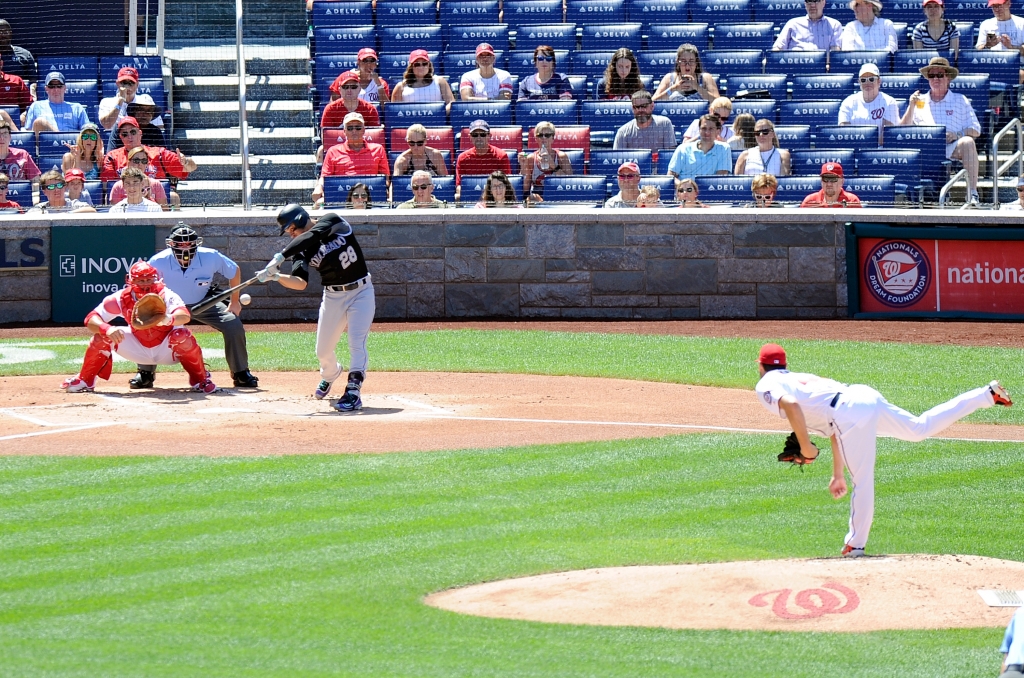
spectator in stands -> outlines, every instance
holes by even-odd
[[[479,208],[519,208],[523,207],[517,200],[514,189],[507,175],[500,171],[494,171],[490,175],[484,189],[481,199],[474,207]]]
[[[451,105],[455,99],[448,82],[439,76],[435,75],[433,65],[426,50],[418,49],[410,53],[408,64],[401,83],[396,86],[391,97],[392,103],[405,102],[435,102],[444,101],[446,105],[446,111],[450,113]]]
[[[104,156],[104,147],[101,140],[98,126],[93,123],[87,123],[80,132],[76,143],[68,145],[69,151],[63,155],[62,168],[67,176],[68,170],[75,169],[80,170],[83,174],[85,179],[94,180],[99,178]]]
[[[352,71],[358,75],[360,87],[358,98],[371,104],[384,103],[390,101],[390,89],[388,83],[380,77],[377,71],[379,61],[377,53],[371,48],[362,48],[357,54],[357,68]],[[344,73],[341,73],[330,86],[329,90],[332,94],[331,99],[333,100],[341,96],[340,81]]]
[[[354,111],[362,116],[366,126],[373,127],[380,126],[380,118],[376,107],[366,101],[359,98],[360,89],[359,76],[354,71],[344,71],[336,81],[341,96],[327,105],[324,109],[320,123],[321,129],[338,127],[342,126],[345,116]]]
[[[737,115],[732,124],[732,135],[728,143],[729,143],[731,150],[743,150],[757,146],[756,135],[755,131],[756,121],[755,117],[749,113],[742,113]]]
[[[169,209],[168,197],[161,181],[147,175],[148,184],[143,184],[143,197],[159,204],[163,210]],[[127,150],[126,155],[127,167],[133,167],[140,170],[145,174],[150,167],[150,158],[145,147],[138,146]],[[120,179],[110,187],[108,203],[112,205],[118,203],[126,197],[126,192]],[[180,200],[176,199],[176,195],[172,190],[172,197],[176,200],[176,204],[180,206]]]
[[[414,172],[410,180],[410,187],[413,192],[413,198],[403,202],[396,207],[400,209],[433,208],[442,208],[446,207],[446,203],[433,196],[433,192],[434,186],[432,182],[432,177],[429,172],[420,170]]]
[[[837,20],[824,16],[825,0],[805,0],[806,16],[796,17],[786,23],[773,45],[774,51],[829,51],[838,49],[843,28],[842,24]]]
[[[755,208],[762,208],[783,207],[782,203],[776,203],[775,200],[778,184],[776,177],[769,173],[761,173],[754,177],[751,185],[752,191],[753,203],[749,206]]]
[[[676,182],[675,191],[675,197],[678,203],[677,208],[707,208],[709,206],[699,201],[699,189],[694,179],[690,178],[685,178]]]
[[[1005,203],[1000,206],[1000,211],[1019,211],[1024,210],[1024,176],[1021,176],[1018,180],[1016,188],[1018,198],[1018,202]],[[0,175],[0,182],[5,182],[2,175]]]
[[[669,163],[668,174],[677,178],[691,178],[699,175],[722,174],[729,174],[732,168],[731,151],[728,144],[717,140],[722,124],[718,116],[707,114],[700,118],[699,129],[700,139],[697,143],[684,142],[677,147]]]
[[[0,57],[0,106],[17,106],[23,115],[33,102],[32,95],[29,88],[21,77],[5,71],[3,59]]]
[[[128,166],[128,150],[141,146],[147,154],[148,163],[144,171],[148,176],[157,179],[171,179],[172,183],[179,179],[187,179],[189,173],[195,170],[197,166],[193,159],[186,157],[178,148],[174,153],[163,147],[151,147],[141,144],[141,131],[138,122],[132,117],[125,117],[117,124],[117,133],[125,146],[107,152],[99,178],[105,181],[114,181],[119,178],[121,170]]]
[[[880,17],[882,10],[882,0],[852,0],[850,6],[855,14],[855,19],[844,26],[839,45],[839,50],[887,50],[891,53],[895,53],[898,49],[898,40],[893,22]]]
[[[111,149],[116,148],[117,140],[117,131],[120,121],[126,117],[130,117],[127,106],[135,101],[137,94],[139,82],[138,71],[132,67],[124,67],[119,70],[116,81],[118,93],[114,96],[101,99],[98,111],[99,122],[105,130],[111,130],[105,146]],[[162,118],[158,116],[152,120],[152,124],[162,128],[163,124]]]
[[[843,189],[843,169],[840,163],[825,163],[821,169],[821,181],[822,189],[805,197],[800,206],[804,208],[860,208],[861,204],[858,196]]]
[[[873,125],[879,128],[879,144],[882,144],[884,127],[899,125],[901,119],[896,100],[880,90],[882,77],[877,66],[873,63],[864,63],[859,70],[860,92],[849,95],[842,103],[838,115],[838,125]]]
[[[636,207],[640,192],[639,184],[641,176],[638,164],[634,162],[624,162],[619,166],[617,177],[619,192],[605,202],[604,208],[629,208]]]
[[[96,212],[92,206],[79,200],[67,201],[65,197],[65,190],[66,182],[60,170],[52,169],[40,175],[40,191],[46,199],[35,206],[31,212]]]
[[[944,0],[923,0],[923,10],[926,20],[916,25],[912,34],[913,49],[924,49],[950,51],[957,55],[959,49],[960,33],[955,23],[944,18]]]
[[[982,21],[978,29],[976,47],[978,49],[1009,50],[1016,50],[1024,54],[1024,18],[1011,14],[1011,4],[1009,0],[989,0],[988,5],[994,14],[993,18]],[[1024,70],[1020,70],[1019,82],[1024,83]]]
[[[0,172],[0,210],[7,211],[14,210],[20,212],[25,212],[24,208],[18,203],[9,199],[7,193],[10,180],[6,174]]]
[[[18,181],[33,180],[40,175],[40,171],[31,157],[24,149],[10,147],[11,137],[10,125],[4,120],[0,120],[0,158],[3,158],[0,170],[8,176],[10,181]]]
[[[11,26],[6,20],[0,19],[0,57],[6,65],[7,72],[17,76],[27,83],[34,83],[38,78],[37,65],[33,56],[27,49],[12,45],[13,33]]]
[[[489,124],[485,121],[479,119],[472,122],[469,127],[469,132],[474,148],[462,152],[458,157],[456,163],[456,188],[458,200],[461,187],[461,176],[466,175],[480,175],[489,174],[496,170],[504,172],[506,175],[511,173],[509,160],[507,154],[501,149],[489,144],[490,134]]]
[[[654,185],[648,185],[640,188],[639,195],[636,202],[636,208],[648,208],[665,207],[660,199],[660,189]]]
[[[779,148],[778,140],[775,132],[774,125],[769,119],[756,120],[754,133],[756,138],[756,147],[744,150],[737,159],[734,170],[735,175],[759,175],[766,173],[776,176],[787,176],[791,174],[791,155],[788,150]]]
[[[372,200],[370,188],[365,184],[360,182],[355,184],[350,188],[346,198],[346,203],[345,207],[348,209],[372,209]]]
[[[149,94],[143,93],[136,96],[133,102],[127,104],[128,116],[136,118],[142,133],[142,145],[162,147],[167,145],[162,127],[156,125],[152,122],[160,116],[160,109]],[[124,145],[119,136],[115,138],[118,145]]]
[[[92,198],[89,192],[85,188],[85,176],[83,172],[75,168],[63,171],[66,187],[65,198],[69,201],[79,200],[88,204],[94,206]]]
[[[601,95],[601,99],[614,100],[626,100],[631,98],[633,94],[644,89],[640,76],[640,68],[636,58],[631,49],[623,47],[617,50],[610,59],[604,74],[604,90]]]
[[[364,141],[364,118],[358,113],[350,113],[345,116],[343,123],[347,141],[339,143],[327,151],[320,176],[312,194],[314,208],[322,204],[324,193],[324,178],[330,176],[391,175],[386,152],[382,145]]]
[[[615,136],[613,146],[615,150],[649,149],[653,152],[666,148],[676,147],[675,128],[669,117],[653,114],[653,98],[648,91],[641,89],[634,92],[631,97],[634,120],[628,122],[618,129]]]
[[[144,188],[148,183],[149,179],[141,170],[135,167],[128,167],[122,172],[121,181],[125,194],[125,198],[112,205],[109,211],[113,213],[146,212],[162,212],[161,206],[152,200],[147,199],[143,196]]]
[[[495,68],[495,51],[489,43],[481,43],[476,48],[475,55],[478,68],[465,73],[462,77],[460,84],[460,96],[462,100],[511,100],[513,88],[510,72]]]
[[[533,57],[536,73],[530,76],[524,77],[519,84],[518,100],[553,99],[573,99],[573,94],[567,75],[555,72],[556,62],[555,48],[547,45],[542,45],[535,48]]]
[[[728,120],[732,113],[732,101],[727,97],[722,96],[715,99],[708,104],[708,113],[713,116],[717,117],[721,124],[721,129],[717,138],[720,141],[729,143],[733,137],[734,133],[732,126],[727,124]],[[699,126],[701,118],[694,119],[683,134],[683,142],[694,141],[700,137]]]
[[[442,154],[438,149],[427,146],[427,130],[423,125],[415,124],[406,129],[406,138],[409,148],[396,159],[393,172],[394,176],[399,176],[420,170],[425,171],[434,176],[448,176],[449,172]]]
[[[944,125],[946,132],[946,157],[959,160],[966,170],[969,193],[964,208],[977,207],[979,202],[977,190],[979,163],[975,139],[980,136],[981,126],[969,100],[962,94],[950,91],[949,84],[959,73],[958,69],[950,66],[947,58],[935,57],[919,72],[928,80],[930,91],[926,96],[917,91],[910,96],[907,109],[901,120],[901,125]]]
[[[706,100],[710,102],[719,97],[719,91],[714,76],[703,71],[697,47],[692,44],[687,43],[680,46],[677,50],[677,57],[674,71],[665,75],[662,79],[653,97],[653,101],[666,100],[678,101],[683,100]]]
[[[81,104],[64,102],[66,88],[64,75],[57,71],[51,71],[45,79],[47,99],[37,101],[30,106],[26,114],[24,128],[35,131],[78,132],[89,122],[87,112]]]
[[[538,145],[538,149],[532,152],[520,154],[520,170],[524,179],[524,199],[533,202],[543,202],[543,181],[547,175],[572,175],[574,170],[567,154],[563,151],[553,148],[553,144],[557,133],[556,127],[552,122],[542,121],[534,127],[534,136]]]

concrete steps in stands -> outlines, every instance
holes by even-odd
[[[310,204],[310,196],[315,185],[316,180],[282,179],[267,179],[251,181],[253,205],[263,205],[282,206],[289,203]],[[179,185],[179,194],[183,187],[187,194],[182,194],[182,202],[191,206],[206,205],[240,205],[242,201],[242,180],[222,181],[190,181]]]
[[[281,154],[279,155],[250,155],[250,175],[253,180],[266,180],[283,179],[308,180],[316,177],[312,154]],[[190,180],[218,181],[241,180],[241,158],[239,154],[232,155],[192,155],[198,166],[197,170],[190,175]]]
[[[285,101],[258,101],[246,100],[247,122],[254,127],[288,126],[309,127],[312,119],[312,102],[295,100]],[[175,106],[174,117],[176,124],[186,128],[201,126],[228,127],[233,125],[237,128],[239,120],[239,106],[237,101],[218,101],[180,102]]]
[[[166,37],[170,42],[201,39],[235,40],[235,0],[168,0],[165,5]],[[307,28],[305,14],[301,5],[293,0],[246,0],[243,5],[243,34],[246,39],[276,37],[304,37]]]

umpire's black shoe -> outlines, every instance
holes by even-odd
[[[239,387],[254,388],[258,387],[258,378],[252,374],[247,368],[246,370],[234,373],[232,374],[235,388]]]
[[[150,389],[154,388],[155,378],[155,371],[139,370],[136,376],[129,380],[129,389]]]

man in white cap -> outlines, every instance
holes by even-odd
[[[64,102],[66,87],[64,74],[57,71],[52,71],[46,76],[45,83],[47,98],[37,101],[30,106],[26,114],[24,129],[33,131],[76,132],[80,131],[89,121],[86,110],[81,104]]]
[[[860,69],[859,74],[860,92],[848,96],[841,105],[838,116],[838,125],[876,125],[879,129],[879,142],[882,142],[882,127],[901,124],[897,101],[888,94],[880,91],[881,75],[877,66],[873,63],[864,63]]]
[[[478,68],[468,72],[462,76],[460,84],[460,96],[462,100],[511,100],[513,88],[510,73],[504,70],[495,68],[495,51],[489,43],[481,43],[476,48],[475,55]]]
[[[843,28],[840,22],[832,18],[824,16],[825,0],[805,0],[807,15],[790,19],[782,29],[773,46],[773,51],[828,51],[837,49]]]
[[[324,192],[324,176],[353,176],[382,175],[390,177],[390,170],[386,151],[382,145],[363,141],[365,125],[363,116],[358,113],[349,113],[344,117],[343,122],[346,140],[334,146],[326,152],[321,174],[312,195],[314,207],[322,203]]]

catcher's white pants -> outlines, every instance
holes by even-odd
[[[159,345],[152,347],[144,347],[131,332],[129,328],[121,327],[125,334],[124,340],[119,344],[113,347],[115,353],[129,361],[149,365],[176,365],[179,361],[174,358],[172,350],[169,345],[169,337],[164,339]]]
[[[322,379],[332,383],[346,371],[338,359],[336,348],[342,333],[348,330],[348,342],[350,357],[350,371],[366,372],[368,365],[367,338],[375,315],[375,297],[372,282],[354,290],[346,292],[324,290],[319,314],[316,343],[316,352]]]
[[[916,416],[888,402],[878,391],[863,385],[851,385],[842,395],[836,405],[833,421],[842,454],[853,480],[849,529],[844,542],[853,548],[863,548],[867,543],[874,512],[874,470],[876,455],[876,437],[880,435],[916,442],[932,436],[980,408],[991,407],[994,403],[989,387],[985,386],[965,393]]]

